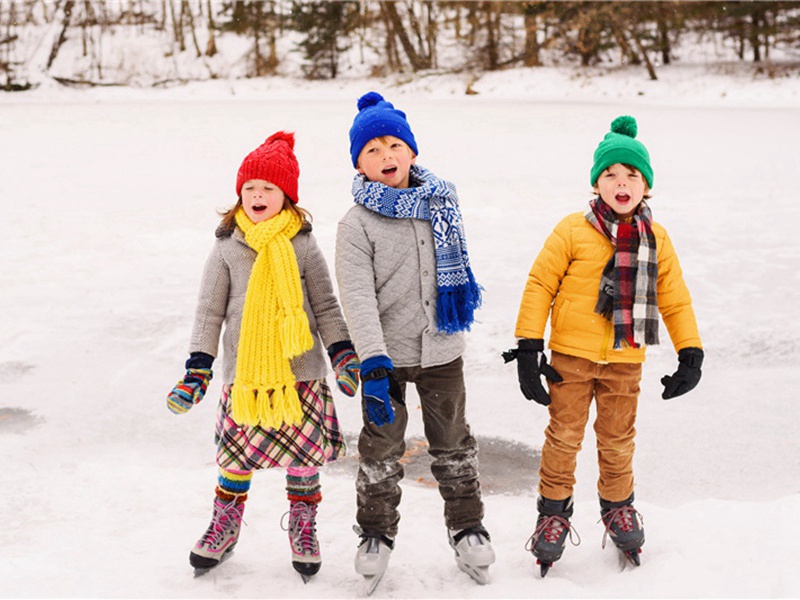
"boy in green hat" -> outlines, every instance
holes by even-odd
[[[692,304],[674,248],[665,229],[653,220],[647,200],[654,181],[648,149],[636,139],[637,124],[631,116],[618,117],[595,151],[589,179],[596,197],[589,202],[588,210],[569,215],[556,226],[530,270],[522,300],[515,331],[519,346],[503,354],[506,362],[516,359],[521,390],[526,398],[549,407],[550,418],[541,455],[537,526],[527,545],[540,564],[542,577],[562,553],[569,534],[577,453],[581,446],[592,400],[596,401],[596,431],[599,469],[598,490],[605,535],[637,566],[644,537],[640,515],[633,507],[633,461],[636,412],[646,345],[658,344],[658,317],[659,311],[678,356],[679,367],[673,375],[662,378],[664,400],[691,391],[700,380],[703,352]],[[544,331],[552,308],[549,365],[544,354]],[[548,378],[549,395],[543,386],[541,376]]]

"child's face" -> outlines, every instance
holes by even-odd
[[[594,187],[594,192],[598,194],[601,198],[620,218],[625,219],[633,215],[647,192],[647,185],[641,173],[636,169],[631,169],[618,162],[604,170],[600,175]]]
[[[415,162],[416,157],[408,145],[400,139],[393,136],[386,136],[382,138],[374,138],[368,142],[360,152],[357,163],[357,171],[365,176],[368,180],[381,183],[394,188],[407,188],[409,184],[409,174],[410,168]]]
[[[243,208],[249,219],[254,223],[259,223],[267,220],[275,216],[282,210],[284,203],[284,193],[279,187],[268,181],[259,179],[247,180],[243,185],[241,192]]]

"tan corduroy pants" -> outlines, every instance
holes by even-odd
[[[634,451],[635,423],[642,370],[642,363],[621,363],[599,364],[589,360],[554,352],[551,359],[552,366],[563,378],[563,382],[548,385],[552,402],[549,407],[550,421],[546,429],[540,467],[539,493],[548,499],[562,500],[572,496],[575,482],[576,458],[581,448],[592,400],[595,399],[597,416],[594,425],[596,435],[599,471],[598,489],[601,499],[614,502],[625,500],[632,494],[634,485],[632,463]]]

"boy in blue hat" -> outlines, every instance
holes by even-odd
[[[658,319],[660,313],[678,356],[678,371],[662,378],[664,400],[685,394],[699,383],[704,355],[691,300],[675,250],[665,229],[653,220],[647,201],[654,178],[648,150],[636,137],[639,128],[632,116],[616,118],[595,151],[589,180],[596,195],[584,212],[573,213],[562,220],[550,235],[528,274],[515,331],[519,347],[503,354],[507,361],[517,359],[519,384],[525,397],[549,408],[550,417],[541,454],[537,526],[527,545],[540,564],[542,577],[562,554],[571,529],[576,462],[593,399],[597,415],[595,421],[599,472],[598,489],[601,517],[607,535],[635,566],[645,537],[640,516],[634,507],[633,457],[636,413],[646,346],[658,344]],[[544,356],[544,333],[551,310],[550,333],[551,365]],[[542,376],[549,380],[549,395],[542,385]]]
[[[351,162],[358,172],[351,186],[355,204],[339,222],[336,249],[336,273],[344,312],[361,364],[364,422],[359,441],[359,470],[357,478],[357,532],[362,536],[354,565],[374,589],[387,567],[399,523],[400,486],[408,414],[404,400],[406,384],[414,383],[419,394],[425,431],[433,461],[431,469],[445,503],[445,521],[459,567],[480,583],[488,581],[488,567],[495,559],[488,534],[482,525],[483,509],[478,476],[477,443],[464,416],[466,399],[463,370],[464,334],[474,321],[473,311],[481,305],[481,290],[471,271],[456,187],[416,164],[418,146],[404,113],[373,91],[361,96],[350,134]]]

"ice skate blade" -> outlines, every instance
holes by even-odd
[[[472,578],[476,582],[481,585],[486,585],[489,581],[488,566],[480,567],[472,566],[459,562],[458,563],[458,568]]]
[[[372,595],[382,579],[384,574],[382,573],[377,575],[363,575],[365,584],[364,591],[366,596],[370,596]]]
[[[641,560],[640,556],[641,552],[641,549],[634,550],[628,551],[624,553],[625,558],[632,564],[635,566],[641,566]]]
[[[627,551],[618,548],[619,568],[621,572],[633,567],[637,567],[641,565],[641,557],[640,559],[641,549],[636,549]]]
[[[553,563],[545,561],[540,561],[540,560],[536,563],[540,565],[540,575],[543,579],[545,577]]]

